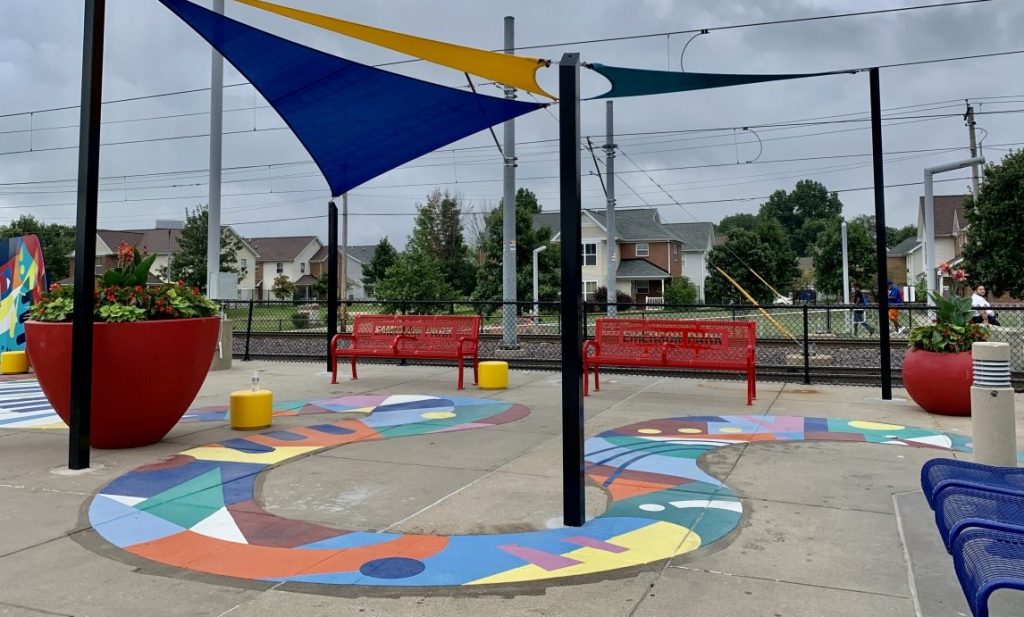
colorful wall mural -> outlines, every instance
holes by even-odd
[[[39,299],[46,288],[43,255],[39,239],[34,235],[26,235],[0,241],[0,351],[24,350],[25,346],[24,322],[28,319],[28,311],[32,304]]]

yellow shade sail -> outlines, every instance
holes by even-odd
[[[442,42],[364,25],[258,0],[235,0],[241,3],[305,23],[454,69],[493,80],[498,83],[556,99],[541,88],[536,81],[536,71],[542,66],[547,66],[549,62],[538,58],[505,54]]]

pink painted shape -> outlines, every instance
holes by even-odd
[[[771,432],[796,433],[804,432],[804,417],[772,416],[768,417],[752,416],[744,418],[748,421],[763,428],[767,429]]]
[[[627,551],[627,548],[586,536],[574,536],[561,540],[564,542],[601,550],[613,553],[622,553]]]
[[[552,571],[580,564],[581,562],[576,560],[535,549],[513,544],[507,545],[499,545],[499,548],[512,555],[548,571]]]

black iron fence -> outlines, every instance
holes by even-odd
[[[895,321],[879,324],[877,306],[823,305],[702,305],[670,306],[651,302],[644,304],[618,304],[613,308],[617,316],[646,319],[752,320],[757,326],[757,360],[759,379],[784,382],[877,385],[881,383],[879,331],[883,326],[891,331],[889,353],[895,382],[899,383],[901,366],[907,346],[907,334],[911,328],[929,323],[931,317],[925,304],[903,304]],[[462,301],[388,303],[352,300],[339,304],[337,331],[350,331],[354,317],[360,314],[432,314],[481,315],[480,359],[503,359],[520,368],[557,368],[561,362],[560,302],[516,303],[516,346],[510,349],[503,343],[502,303]],[[327,302],[229,301],[221,303],[225,314],[233,320],[234,356],[243,359],[271,359],[283,361],[326,361]],[[1001,326],[991,328],[992,340],[1010,343],[1014,386],[1024,390],[1024,306],[995,306]],[[584,320],[588,337],[593,334],[596,319],[608,315],[608,304],[587,302],[584,306]],[[673,374],[697,374],[728,379],[726,375],[696,371],[673,371]]]

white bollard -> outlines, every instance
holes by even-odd
[[[971,391],[974,461],[994,466],[1015,467],[1017,460],[1016,435],[1014,409],[1014,393],[1011,383],[1009,344],[985,342],[972,344],[974,380]]]

